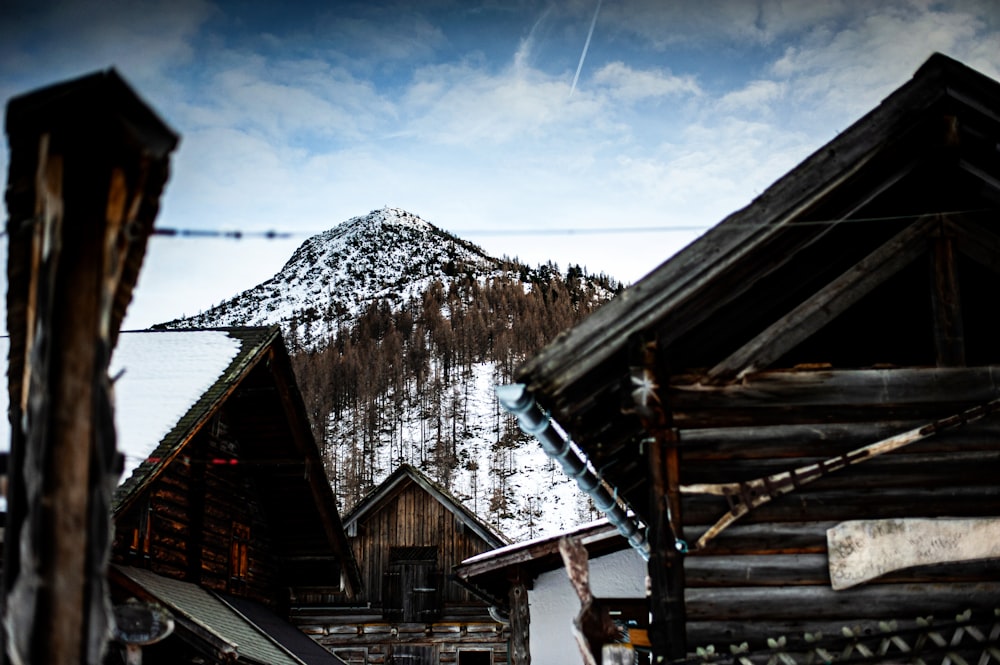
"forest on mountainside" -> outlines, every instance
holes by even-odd
[[[516,367],[563,331],[573,326],[623,288],[607,275],[589,276],[577,265],[563,273],[552,263],[530,270],[513,263],[503,276],[481,277],[471,272],[451,276],[448,286],[440,280],[406,302],[381,298],[370,301],[360,315],[330,333],[329,339],[300,344],[289,338],[294,368],[342,510],[347,512],[401,462],[414,464],[496,526],[516,518],[533,503],[531,497],[517,497],[514,482],[519,447],[529,444],[513,418],[502,412],[494,397],[489,405],[470,403],[485,391],[474,389],[484,374],[493,385],[511,382]]]

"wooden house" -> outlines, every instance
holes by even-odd
[[[507,662],[507,633],[504,622],[490,611],[490,603],[477,597],[452,579],[451,568],[469,557],[508,544],[502,535],[494,531],[446,490],[409,465],[402,465],[345,517],[344,525],[361,571],[363,592],[356,603],[333,604],[325,608],[298,608],[294,618],[306,633],[350,664],[377,665],[393,663],[411,665],[497,665]]]
[[[360,591],[360,580],[278,328],[274,327],[186,331],[148,331],[122,334],[111,368],[121,374],[116,386],[120,448],[125,454],[125,478],[114,494],[111,590],[116,605],[133,598],[162,605],[173,613],[177,627],[173,637],[145,649],[144,663],[200,662],[327,663],[340,662],[288,623],[291,605],[351,597]]]
[[[1000,566],[996,549],[1000,502],[1000,420],[997,416],[1000,366],[1000,147],[1000,84],[943,55],[934,55],[898,90],[761,194],[527,362],[501,401],[557,448],[566,432],[601,481],[592,489],[623,501],[648,528],[649,541],[634,544],[649,557],[651,643],[657,658],[737,662],[996,662],[1000,629]],[[548,413],[561,427],[542,430]]]
[[[510,616],[517,609],[520,593],[526,597],[526,620],[516,636],[513,627],[517,622],[512,620],[511,662],[523,662],[527,656],[534,663],[564,663],[578,652],[578,645],[568,629],[581,610],[581,603],[566,572],[559,542],[567,538],[575,539],[587,551],[589,587],[610,618],[629,633],[629,643],[645,645],[644,635],[648,629],[648,612],[645,594],[646,562],[608,520],[602,520],[553,535],[510,545],[469,558],[454,569],[455,577],[481,596],[489,598]]]

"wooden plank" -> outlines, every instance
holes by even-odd
[[[688,588],[756,586],[784,586],[825,585],[829,583],[827,557],[823,554],[811,554],[712,556],[686,557],[684,565]]]
[[[705,588],[689,589],[686,596],[687,614],[691,621],[798,620],[808,616],[810,621],[836,620],[889,619],[913,616],[946,616],[969,608],[993,611],[1000,589],[1000,581],[984,581],[972,583],[909,584],[868,585],[837,592],[828,586],[727,588]]]
[[[911,447],[874,459],[843,472],[829,475],[817,480],[810,490],[821,491],[855,489],[860,491],[893,488],[917,488],[959,486],[992,485],[1000,473],[1000,450],[962,452],[952,451],[925,453]],[[790,468],[817,464],[827,458],[810,456],[797,458],[756,459],[727,462],[715,460],[698,463],[686,463],[684,481],[686,485],[711,484],[712,480],[720,478],[756,478],[777,474]]]
[[[715,383],[736,379],[768,366],[804,340],[814,334],[879,285],[883,283],[927,250],[926,239],[936,221],[936,216],[927,216],[920,219],[893,237],[800,305],[774,323],[710,370],[707,376],[708,382]]]
[[[930,256],[931,262],[930,268],[932,277],[931,303],[934,323],[933,330],[937,366],[942,367],[960,367],[965,365],[965,348],[964,331],[957,265],[952,239],[948,233],[942,232],[935,240]]]
[[[995,399],[985,404],[972,408],[950,417],[932,422],[918,428],[890,437],[816,464],[810,464],[791,470],[753,480],[727,483],[711,483],[681,486],[681,491],[687,493],[718,494],[726,497],[731,503],[730,510],[699,538],[695,547],[701,547],[736,520],[755,508],[768,502],[777,497],[791,492],[828,474],[888,453],[935,434],[940,431],[957,427],[993,414],[1000,408],[1000,399]]]
[[[828,456],[845,452],[873,440],[884,438],[898,432],[912,429],[927,421],[926,417],[918,420],[893,420],[869,422],[816,423],[807,425],[767,425],[740,427],[681,430],[682,458],[686,468],[693,463],[769,459],[795,458],[805,455]],[[923,453],[1000,451],[1000,419],[986,419],[921,442],[913,448]]]
[[[685,571],[688,588],[819,586],[830,585],[831,576],[825,546],[821,553],[809,554],[738,554],[734,556],[688,556],[685,562]],[[919,566],[887,573],[879,578],[879,584],[902,584],[956,582],[966,583],[1000,579],[1000,558]]]
[[[848,589],[896,570],[930,564],[1000,557],[1000,518],[932,519],[909,518],[889,520],[858,520],[841,523],[827,532],[831,586],[836,590]]]
[[[685,566],[704,557],[750,554],[826,554],[826,530],[835,525],[838,521],[827,521],[795,522],[772,522],[760,524],[744,523],[734,525],[720,535],[702,550],[689,553],[685,560]],[[698,533],[709,529],[709,524],[685,525],[689,531]]]
[[[843,370],[773,370],[745,376],[740,383],[714,386],[698,382],[698,377],[676,377],[671,379],[665,398],[672,410],[676,425],[682,429],[692,426],[678,419],[691,419],[686,414],[740,409],[757,410],[775,409],[788,417],[782,422],[794,424],[792,411],[808,407],[831,410],[835,408],[854,409],[856,414],[872,411],[868,420],[881,420],[879,409],[895,413],[903,411],[903,407],[915,407],[946,412],[955,410],[953,405],[981,403],[994,399],[1000,392],[1000,366],[979,366],[967,368],[911,368]],[[818,422],[837,422],[829,417],[819,418]],[[723,417],[723,413],[715,413],[715,417]]]
[[[893,489],[863,492],[844,490],[820,492],[803,492],[785,496],[757,508],[738,523],[763,525],[776,522],[831,521],[844,521],[854,519],[886,519],[906,517],[985,517],[994,516],[1000,512],[1000,485],[982,486],[970,487],[928,488],[921,490],[917,488]],[[693,495],[685,499],[685,517],[693,524],[709,523],[728,508],[724,498],[710,495]]]

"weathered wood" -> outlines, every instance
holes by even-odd
[[[909,410],[946,415],[949,411],[994,399],[1000,391],[1000,367],[986,365],[967,368],[918,368],[837,370],[772,370],[746,376],[739,384],[713,386],[697,383],[697,377],[675,377],[667,388],[666,400],[670,403],[675,425],[683,430],[696,427],[719,427],[735,421],[741,410],[746,412],[746,423],[757,425],[797,425],[799,413],[814,408],[817,414],[827,413],[826,417],[816,417],[814,422],[836,422],[896,420]],[[841,417],[842,412],[856,417]]]
[[[1000,518],[958,519],[911,519],[889,520],[856,520],[842,523],[828,531],[829,570],[832,588],[836,590],[847,589],[879,577],[889,572],[920,565],[1000,557]]]
[[[733,587],[749,585],[760,586],[786,586],[825,585],[829,583],[827,557],[823,554],[789,554],[780,556],[768,555],[715,556],[711,557],[688,556],[684,563],[687,588],[706,587]]]
[[[628,645],[609,644],[603,646],[602,653],[601,665],[632,665],[635,661],[635,651]]]
[[[837,490],[852,488],[858,490],[897,488],[925,488],[931,485],[988,485],[993,483],[1000,472],[1000,450],[974,451],[966,452],[946,451],[923,454],[919,449],[919,442],[912,446],[871,460],[862,465],[855,465],[841,473],[834,473],[817,480],[810,488],[819,491]],[[690,485],[705,483],[710,484],[713,479],[723,478],[736,479],[740,478],[753,479],[780,473],[789,469],[820,463],[826,458],[805,456],[798,458],[745,459],[737,461],[687,462],[685,468],[685,484]],[[849,452],[838,446],[842,452],[828,451],[831,455]]]
[[[940,88],[926,82],[913,83],[894,94],[865,119],[778,181],[748,207],[729,216],[690,247],[570,331],[519,370],[517,380],[522,381],[529,377],[533,392],[543,391],[555,398],[616,355],[634,334],[644,332],[664,312],[676,313],[680,304],[693,301],[704,303],[698,312],[705,313],[725,302],[704,297],[704,286],[741,263],[775,235],[795,233],[795,220],[815,209],[829,196],[881,155],[870,148],[875,144],[887,150],[907,147],[900,134],[922,133],[921,126],[901,126],[899,115],[912,118],[918,109],[923,110],[940,98]],[[679,336],[697,322],[693,315],[672,317],[671,326]],[[752,283],[751,279],[728,281],[731,298],[739,298]],[[813,229],[815,235],[824,231],[829,225]],[[774,261],[786,260],[787,254],[770,258]],[[924,141],[914,140],[908,144],[915,147]]]
[[[1000,588],[1000,582],[983,582],[973,583],[907,584],[868,585],[837,592],[828,586],[722,588],[687,589],[687,615],[691,621],[800,620],[806,618],[810,621],[840,620],[889,619],[911,616],[942,615],[968,607],[993,611]]]
[[[114,486],[116,458],[108,363],[141,263],[167,173],[168,156],[178,140],[112,70],[12,99],[8,107],[7,129],[12,149],[8,204],[8,328],[11,334],[9,379],[13,449],[25,448],[12,476],[12,507],[5,567],[7,654],[15,662],[96,663],[102,659],[108,632],[106,567],[110,546],[110,490]]]
[[[920,219],[900,232],[790,312],[767,328],[708,372],[707,378],[710,383],[723,382],[765,368],[838,316],[927,250],[926,239],[936,222],[936,216],[928,216]]]
[[[522,580],[515,578],[512,582],[509,593],[510,617],[510,643],[509,652],[511,660],[511,665],[530,665],[531,661],[530,648],[530,610],[528,602],[528,591]]]
[[[730,510],[699,538],[695,547],[701,547],[729,525],[753,509],[777,497],[791,492],[828,474],[900,448],[944,430],[960,426],[993,414],[1000,408],[1000,398],[955,415],[868,445],[845,454],[816,464],[811,464],[788,471],[746,482],[706,484],[682,486],[681,491],[688,493],[720,494],[732,503]]]
[[[1000,494],[1000,485],[949,487],[945,492],[931,487],[919,492],[916,488],[898,489],[863,493],[852,489],[822,492],[806,491],[790,494],[756,508],[737,523],[757,524],[806,521],[812,519],[819,521],[844,521],[861,517],[868,519],[886,519],[906,517],[937,517],[942,516],[987,517],[996,515]],[[693,495],[685,499],[685,514],[692,524],[707,524],[729,508],[725,498],[711,495]]]
[[[826,530],[839,522],[832,521],[821,521],[753,524],[748,522],[735,524],[721,534],[703,549],[689,554],[685,560],[685,567],[694,564],[704,557],[749,554],[826,554]],[[686,527],[691,532],[700,533],[711,525],[702,523],[692,523]]]
[[[935,240],[930,256],[931,288],[931,306],[934,323],[933,333],[937,366],[942,367],[961,367],[965,365],[965,344],[962,307],[957,263],[952,238],[944,228]]]

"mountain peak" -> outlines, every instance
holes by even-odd
[[[383,298],[399,303],[418,296],[437,279],[446,283],[458,274],[474,274],[483,279],[507,273],[511,268],[506,262],[489,256],[479,247],[445,232],[414,214],[400,208],[384,207],[356,217],[309,238],[297,248],[283,268],[270,279],[197,316],[164,324],[168,327],[280,324],[285,331],[304,339],[309,336],[307,329],[320,325],[330,331],[362,311],[367,303]]]

